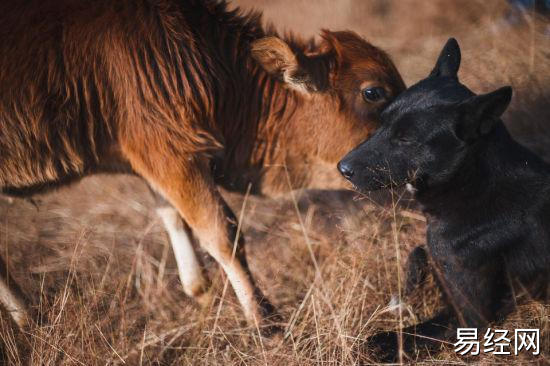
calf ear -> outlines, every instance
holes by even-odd
[[[476,139],[491,132],[510,103],[512,96],[512,89],[509,85],[498,89],[490,93],[471,97],[459,105],[459,109],[461,113],[461,120],[458,127],[458,136],[465,141],[471,141]]]
[[[460,48],[456,39],[450,38],[445,45],[442,50],[439,56],[435,66],[433,70],[431,71],[430,76],[445,76],[450,77],[457,78],[457,73],[460,67],[461,55]]]
[[[301,53],[294,52],[286,42],[276,37],[265,37],[251,43],[251,53],[253,58],[269,73],[285,83],[292,88],[301,92],[306,93],[324,90],[328,84],[328,70],[330,66],[327,59],[328,55],[322,54],[307,56]]]

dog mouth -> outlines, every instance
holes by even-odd
[[[351,182],[352,185],[354,190],[358,192],[363,194],[380,190],[387,189],[393,187],[392,183],[387,183],[378,178],[373,177],[368,179],[368,181],[364,184],[362,184]]]
[[[367,183],[362,186],[359,186],[358,189],[363,192],[368,192],[394,188],[400,185],[393,179],[389,168],[382,166],[378,166],[376,167],[366,167],[367,174],[368,178],[364,182]]]
[[[365,167],[369,174],[363,179],[364,183],[356,182],[350,179],[349,181],[355,191],[362,194],[375,191],[389,189],[396,189],[404,187],[411,193],[415,193],[417,190],[416,186],[419,179],[417,172],[417,170],[412,170],[408,171],[404,179],[397,179],[385,168],[377,168]]]
[[[394,189],[406,186],[408,191],[412,192],[416,191],[416,183],[418,179],[418,169],[408,169],[404,175],[393,174],[388,165],[377,165],[375,166],[363,166],[361,169],[350,176],[344,176],[353,191],[363,194],[375,191],[387,189]]]

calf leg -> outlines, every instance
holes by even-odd
[[[203,274],[202,267],[193,247],[193,236],[191,230],[181,217],[176,209],[158,193],[152,190],[153,195],[157,206],[156,210],[157,214],[161,219],[169,237],[176,261],[178,270],[179,277],[185,293],[189,296],[193,298],[202,305],[207,305],[209,299],[205,292],[210,284]]]
[[[208,286],[208,280],[203,276],[202,267],[197,257],[192,244],[192,234],[189,228],[181,218],[176,209],[166,203],[166,205],[157,208],[156,212],[161,219],[169,236],[171,245],[173,250],[177,265],[180,280],[183,286],[184,291],[188,296],[192,297],[205,306],[209,298],[204,296]]]
[[[16,283],[9,274],[5,263],[0,257],[0,301],[5,310],[12,318],[19,328],[23,328],[27,323],[27,311],[25,298],[22,292]]]
[[[255,285],[249,271],[242,246],[235,251],[233,243],[236,225],[236,220],[228,209],[220,195],[210,175],[207,158],[195,155],[183,156],[173,161],[166,161],[168,157],[164,154],[157,156],[151,148],[145,156],[141,148],[135,149],[130,148],[126,152],[127,156],[135,171],[147,180],[149,184],[173,205],[198,238],[201,246],[222,266],[242,306],[247,320],[253,324],[257,324],[272,311],[272,306]],[[155,164],[152,162],[165,160],[164,164]]]

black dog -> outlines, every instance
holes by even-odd
[[[338,165],[339,171],[360,190],[369,191],[408,183],[412,185],[428,221],[427,238],[428,256],[423,247],[417,247],[409,257],[407,290],[422,279],[428,262],[449,305],[445,310],[432,319],[403,331],[403,349],[408,352],[438,345],[432,338],[451,340],[456,333],[456,327],[483,328],[490,322],[499,320],[513,309],[514,297],[520,290],[527,290],[533,297],[546,296],[550,277],[550,166],[513,140],[500,118],[511,100],[512,90],[508,86],[484,95],[476,95],[458,81],[457,74],[460,62],[460,51],[456,40],[450,39],[442,51],[434,69],[429,76],[404,92],[382,112],[383,126],[370,138],[345,156]],[[371,337],[370,344],[378,344],[385,352],[386,360],[395,359],[397,349],[397,333],[385,332]]]

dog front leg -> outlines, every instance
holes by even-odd
[[[429,269],[428,255],[425,246],[416,246],[413,250],[409,255],[407,260],[406,271],[406,278],[405,282],[404,295],[408,296],[417,288],[424,282],[427,276]]]
[[[380,332],[367,339],[366,346],[375,357],[378,362],[397,362],[399,357],[400,346],[405,355],[412,355],[416,353],[427,351],[436,351],[447,340],[451,339],[454,334],[454,329],[458,321],[451,310],[447,309],[442,311],[432,318],[428,320],[418,324],[404,328],[400,331],[392,331]]]

